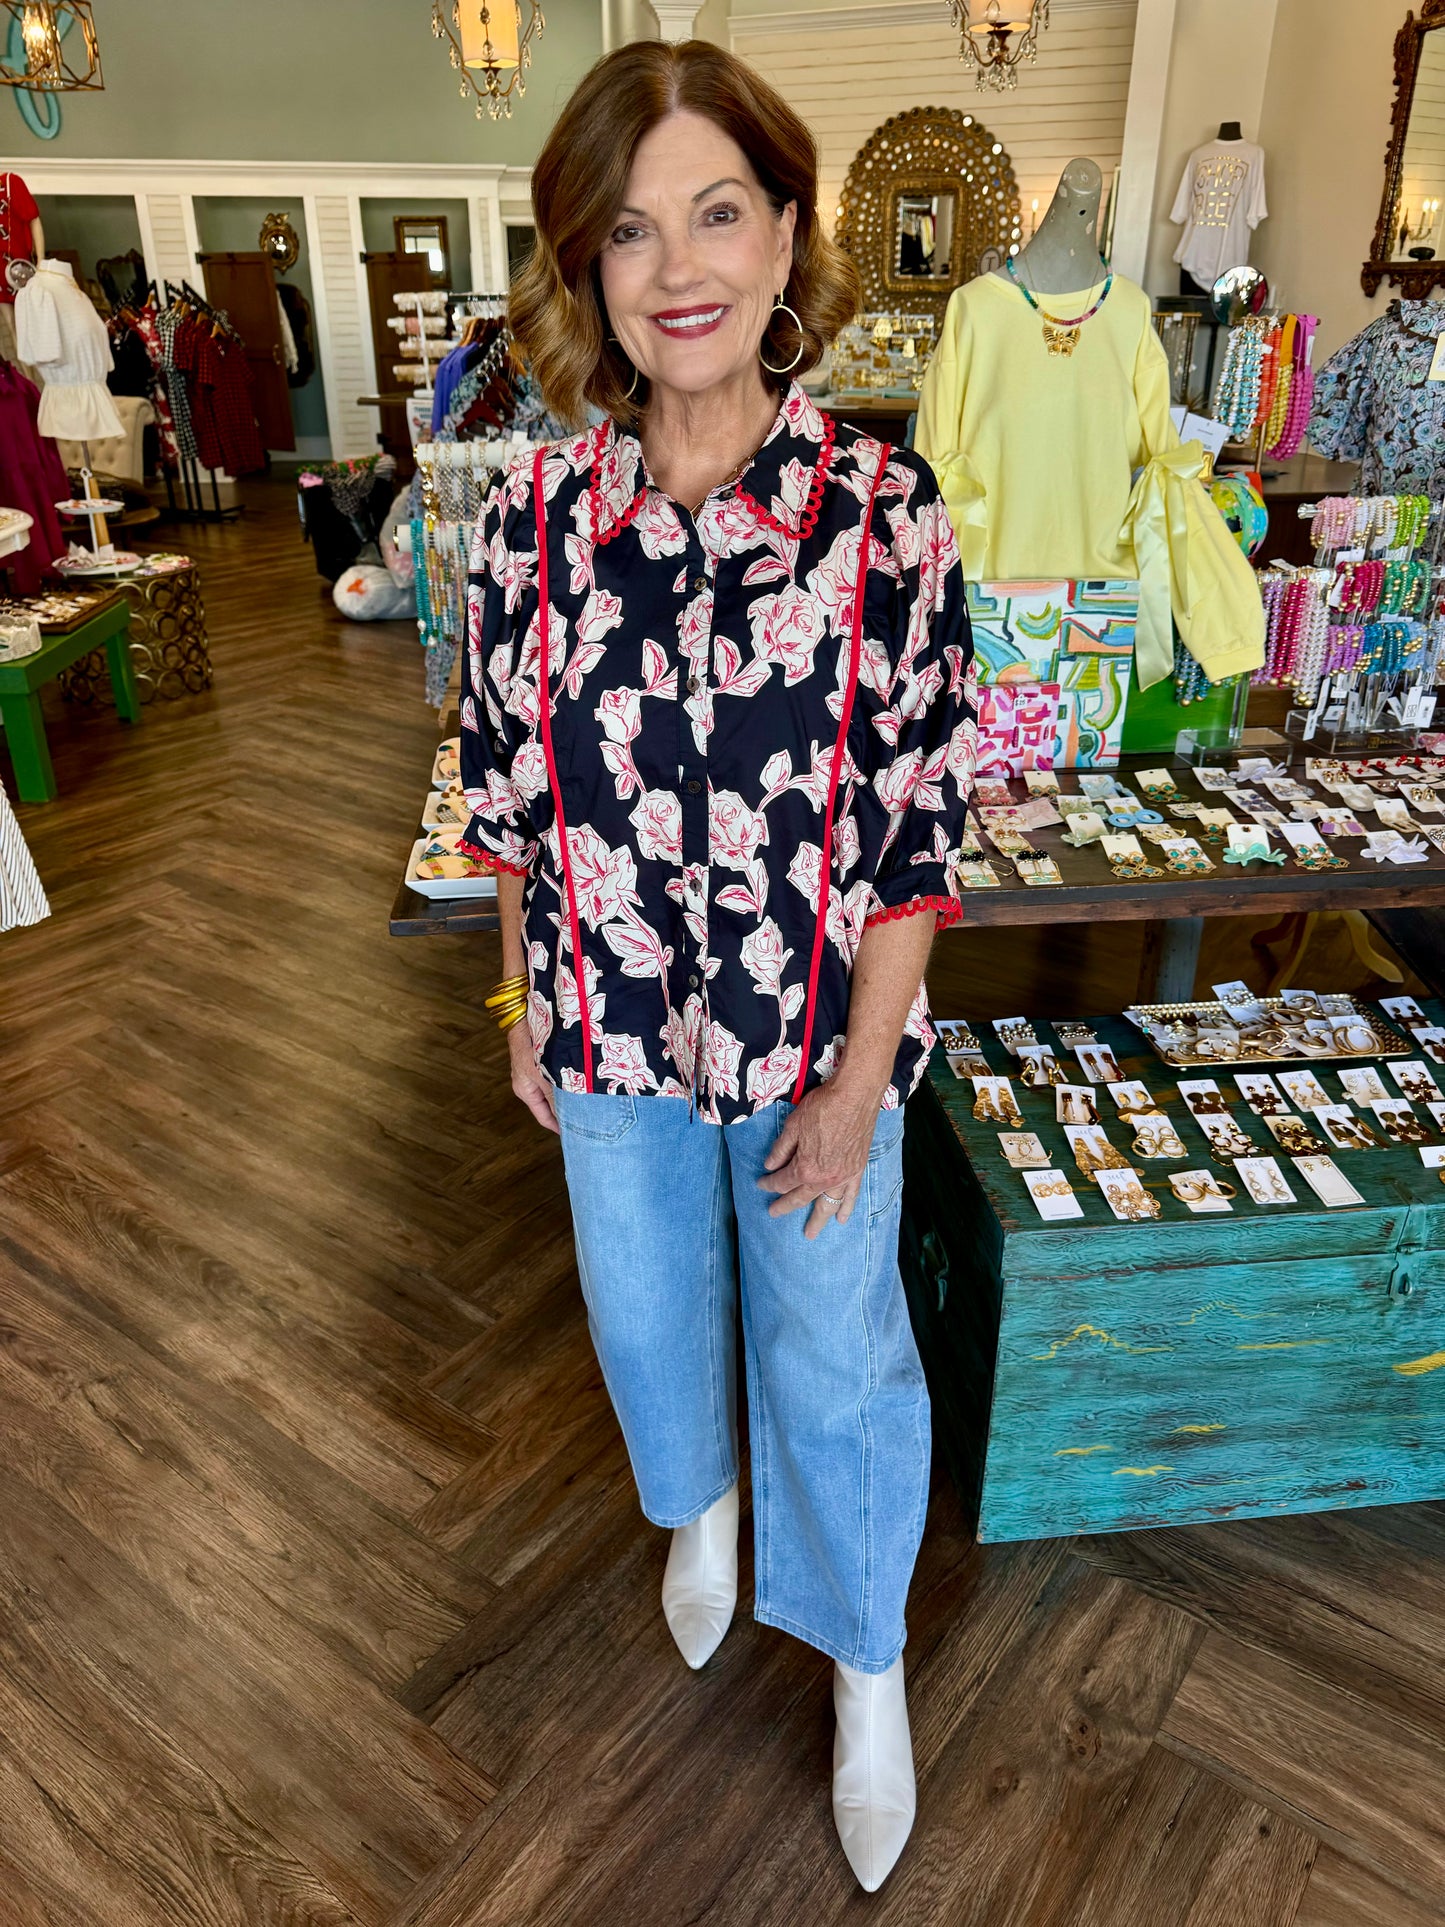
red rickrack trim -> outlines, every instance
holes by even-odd
[[[937,928],[947,928],[963,921],[963,906],[960,898],[945,896],[928,896],[914,899],[905,904],[881,908],[865,918],[865,927],[909,917],[930,910],[937,913]]]
[[[494,853],[463,838],[459,838],[455,847],[458,853],[481,864],[483,868],[492,873],[503,873],[524,878],[531,876],[531,868],[514,866],[497,857]]]
[[[604,530],[599,528],[600,485],[601,465],[611,425],[605,420],[594,432],[594,444],[589,487],[595,544],[599,546],[607,544],[628,528],[639,512],[647,491],[645,485],[637,490],[628,508]]]
[[[804,508],[795,528],[765,509],[743,486],[741,477],[734,489],[735,498],[750,508],[760,521],[768,528],[791,539],[805,539],[811,536],[818,520],[824,488],[834,452],[836,439],[836,424],[830,415],[822,413],[823,441]]]

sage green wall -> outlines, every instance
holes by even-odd
[[[85,275],[94,278],[97,259],[126,254],[132,248],[141,252],[141,232],[132,195],[56,195],[46,194],[38,196],[47,250],[74,249],[79,253]]]
[[[448,285],[458,290],[467,290],[473,286],[471,279],[468,210],[466,201],[435,197],[401,200],[364,196],[360,202],[364,244],[368,251],[390,252],[396,249],[394,216],[445,216],[447,223],[447,235],[452,279]]]
[[[548,0],[524,100],[515,103],[511,120],[474,119],[440,43],[431,36],[429,0],[153,0],[108,0],[95,8],[105,84],[102,92],[65,96],[58,138],[40,142],[26,127],[13,100],[0,101],[0,155],[19,168],[30,155],[125,159],[182,158],[531,164],[566,94],[601,52],[600,0]]]
[[[314,458],[329,452],[329,433],[324,390],[314,324],[314,297],[307,244],[304,209],[300,200],[275,195],[263,201],[241,197],[196,197],[193,203],[201,251],[256,251],[261,227],[267,213],[285,213],[297,234],[300,249],[296,263],[281,278],[298,286],[313,310],[312,354],[316,365],[309,380],[301,388],[288,388],[295,431],[302,445],[300,452]],[[203,272],[198,266],[194,286],[204,289]]]

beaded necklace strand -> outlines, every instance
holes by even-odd
[[[1112,271],[1107,276],[1101,294],[1090,308],[1076,318],[1058,317],[1046,311],[1019,276],[1013,256],[1006,261],[1006,271],[1027,302],[1041,318],[1045,343],[1050,355],[1068,357],[1074,353],[1082,326],[1097,314],[1107,299],[1114,282]]]

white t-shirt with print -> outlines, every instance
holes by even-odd
[[[1225,270],[1248,263],[1251,232],[1267,215],[1263,148],[1248,142],[1215,140],[1196,149],[1187,160],[1170,219],[1186,226],[1174,260],[1206,288]]]

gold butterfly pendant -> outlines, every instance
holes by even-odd
[[[1063,327],[1045,323],[1043,327],[1043,334],[1048,353],[1053,356],[1069,357],[1074,353],[1079,337],[1078,327]]]

